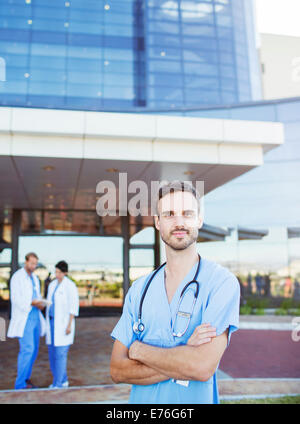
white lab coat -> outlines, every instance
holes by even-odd
[[[71,333],[66,336],[66,329],[68,325],[70,314],[77,316],[79,315],[79,299],[77,287],[69,278],[65,276],[60,284],[56,279],[49,284],[47,299],[51,301],[53,293],[58,283],[59,285],[54,295],[55,310],[54,315],[54,346],[65,346],[73,344],[75,332],[75,318],[73,318],[71,326]],[[51,344],[51,335],[49,315],[49,307],[46,308],[46,344]]]
[[[8,330],[7,337],[13,338],[16,337],[23,337],[24,331],[28,316],[33,307],[31,305],[33,293],[32,281],[25,268],[21,268],[12,275],[10,286],[11,314],[11,318]],[[46,325],[44,317],[39,310],[40,326],[40,336],[44,336],[46,331]],[[33,273],[33,277],[38,299],[42,298],[40,291],[40,283],[38,277]]]

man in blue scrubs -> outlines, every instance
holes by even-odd
[[[130,403],[172,404],[179,403],[219,403],[216,373],[221,358],[229,342],[231,333],[238,329],[240,289],[236,277],[227,269],[211,261],[201,258],[198,277],[199,291],[194,308],[192,306],[195,293],[195,284],[190,285],[181,299],[181,291],[194,277],[199,261],[196,244],[199,229],[203,223],[200,213],[200,201],[199,196],[192,186],[179,182],[173,182],[162,187],[159,191],[155,224],[165,244],[166,252],[166,265],[161,268],[152,281],[144,298],[141,319],[145,329],[139,333],[133,332],[133,325],[137,322],[141,298],[150,274],[135,281],[126,295],[122,316],[110,335],[115,339],[111,359],[111,375],[114,382],[132,384]],[[191,319],[187,320],[188,314],[177,314],[180,301],[180,311],[192,312]]]

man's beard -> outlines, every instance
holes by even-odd
[[[170,247],[174,250],[183,250],[187,248],[191,245],[197,240],[198,236],[198,228],[194,228],[190,229],[174,229],[166,238],[162,233],[161,236],[162,240]],[[186,231],[186,235],[185,237],[181,239],[177,239],[172,233],[178,231]]]

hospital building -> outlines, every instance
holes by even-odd
[[[300,74],[296,39],[259,37],[256,29],[254,1],[244,0],[0,0],[0,277],[4,280],[23,263],[25,246],[37,251],[44,269],[51,270],[56,260],[55,249],[66,238],[69,248],[65,258],[77,274],[90,281],[104,265],[100,260],[109,255],[106,266],[118,269],[123,294],[127,292],[130,283],[142,269],[157,267],[163,259],[163,250],[151,216],[100,216],[96,213],[97,183],[108,179],[118,185],[119,173],[127,173],[127,183],[142,179],[150,188],[151,181],[174,180],[204,181],[204,226],[199,232],[198,247],[201,254],[227,267],[236,274],[273,273],[275,281],[291,274],[295,279],[300,272]],[[81,263],[82,255],[93,256],[103,240],[118,242],[118,259],[114,261],[114,250],[101,252],[90,268]],[[275,67],[276,51],[281,51],[287,66],[279,75],[271,71]]]

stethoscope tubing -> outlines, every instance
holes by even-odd
[[[144,330],[144,325],[143,325],[141,320],[142,316],[142,308],[145,296],[147,292],[152,281],[157,274],[166,264],[166,262],[165,262],[159,266],[152,274],[149,279],[144,289],[140,302],[138,316],[138,322],[134,324],[134,328],[136,326],[137,330],[138,331],[134,330],[135,332],[140,333]],[[200,268],[201,257],[198,253],[199,261],[198,259],[198,264],[193,280],[192,280],[185,285],[181,292],[179,303],[177,308],[177,312],[178,312],[182,298],[182,297],[189,285],[195,283],[197,287],[194,296],[193,308],[194,310],[194,306],[199,294],[199,283],[197,280]],[[137,328],[141,325],[143,329],[141,331]]]

